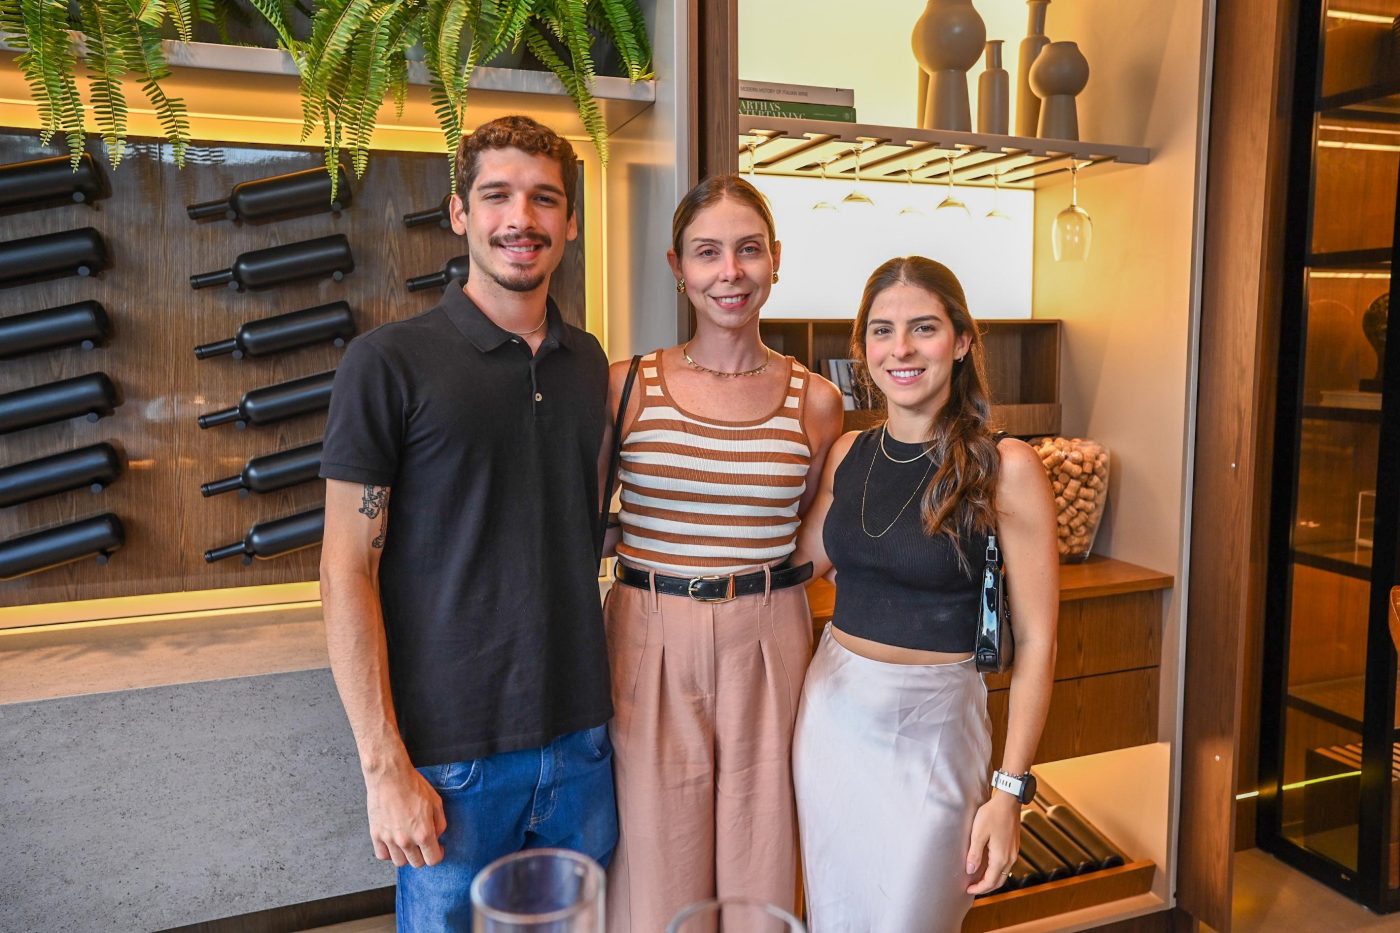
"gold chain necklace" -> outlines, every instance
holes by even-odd
[[[926,448],[914,457],[906,460],[897,459],[890,455],[885,446],[885,439],[887,431],[887,425],[882,425],[879,445],[881,453],[892,462],[900,464],[905,464],[914,462],[922,457],[926,457],[932,448],[932,446]]]
[[[866,506],[869,483],[873,470],[873,465],[877,458],[872,455],[863,487],[861,503],[861,520],[862,530],[869,538],[876,539],[883,537],[895,524],[922,489],[933,466],[934,461],[930,460],[921,479],[889,524],[877,534],[871,533],[868,529],[866,521]],[[880,444],[881,451],[889,459],[897,463],[911,463],[915,460],[907,460],[901,461],[890,458],[883,445],[884,433],[883,425]]]
[[[533,334],[541,329],[546,324],[548,312],[546,310],[545,314],[536,326],[526,331],[518,332],[511,330],[505,329],[510,333],[523,337]]]
[[[772,350],[765,346],[765,358],[762,364],[749,370],[734,372],[721,371],[708,368],[695,361],[688,353],[689,341],[681,347],[683,357],[686,363],[695,370],[722,378],[735,378],[759,375],[766,371],[772,358]]]

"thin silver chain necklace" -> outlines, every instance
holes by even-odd
[[[881,538],[890,530],[921,491],[934,465],[931,459],[921,479],[889,524],[879,533],[871,533],[867,527],[866,510],[869,482],[873,471],[873,465],[877,458],[872,455],[863,487],[861,503],[861,519],[862,531],[871,539]],[[918,457],[908,460],[894,460],[884,448],[884,425],[881,429],[880,450],[891,462],[908,464],[914,462]],[[919,456],[926,456],[926,451]]]

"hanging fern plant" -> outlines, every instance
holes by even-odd
[[[635,0],[236,0],[0,0],[0,32],[19,53],[17,63],[37,104],[44,142],[56,134],[65,136],[75,167],[84,147],[84,108],[76,75],[81,59],[91,88],[87,103],[115,168],[125,152],[128,110],[123,81],[131,76],[139,81],[181,166],[190,143],[188,112],[183,100],[166,94],[160,83],[170,75],[161,43],[168,36],[191,42],[197,25],[207,24],[226,40],[228,20],[246,21],[253,11],[273,28],[279,46],[292,53],[300,74],[304,140],[320,135],[328,168],[347,150],[357,176],[366,170],[377,112],[388,95],[401,117],[409,89],[409,48],[422,46],[430,96],[449,154],[455,151],[464,129],[469,84],[474,68],[504,53],[526,49],[561,81],[605,164],[608,156],[606,125],[591,89],[596,72],[591,49],[598,38],[613,44],[629,80],[650,78],[652,59],[645,21]],[[294,10],[310,18],[309,36],[300,39],[289,25]]]
[[[345,149],[358,176],[367,168],[376,114],[385,98],[392,93],[397,115],[402,116],[409,80],[409,48],[421,46],[429,83],[429,95],[449,153],[454,152],[463,133],[470,78],[477,65],[524,46],[559,79],[572,99],[603,163],[608,160],[607,129],[591,88],[596,73],[591,52],[596,38],[605,38],[615,46],[630,80],[650,78],[651,52],[644,19],[635,0],[320,0],[314,8],[309,39],[291,44],[301,76],[304,139],[313,138],[319,127],[327,167],[333,167]],[[256,5],[282,37],[288,29],[275,4],[264,1]]]
[[[130,76],[138,80],[172,148],[176,163],[182,165],[190,140],[187,108],[181,99],[167,96],[160,83],[170,75],[161,44],[166,33],[190,42],[196,23],[209,23],[221,32],[231,9],[231,0],[75,0],[0,0],[0,28],[9,44],[21,52],[16,61],[38,108],[43,141],[59,133],[65,137],[75,167],[84,150],[84,107],[77,81],[79,59],[83,62],[90,85],[89,105],[113,167],[119,166],[125,151],[128,106],[123,88],[123,81]],[[278,0],[255,0],[260,6]]]

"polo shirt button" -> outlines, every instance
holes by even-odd
[[[521,342],[519,338],[513,338],[512,337],[511,342],[515,344],[519,344]]]
[[[535,401],[538,402],[542,401],[542,393],[537,392],[534,397]]]

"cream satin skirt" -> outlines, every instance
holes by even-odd
[[[827,627],[805,680],[794,739],[793,762],[809,928],[812,933],[957,933],[972,902],[965,862],[974,812],[989,796],[990,723],[986,709],[986,688],[972,661],[938,665],[891,664],[860,657],[838,644]]]

